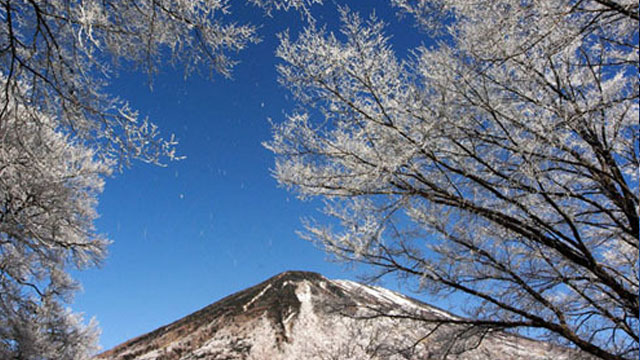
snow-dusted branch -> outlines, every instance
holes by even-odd
[[[403,12],[412,14],[428,30],[437,29],[435,46],[416,48],[414,59],[397,58],[382,24],[374,18],[366,20],[344,9],[342,34],[332,34],[311,25],[295,40],[284,34],[277,54],[284,60],[279,69],[282,81],[304,105],[318,109],[326,118],[315,120],[309,114],[297,113],[274,127],[273,140],[266,145],[277,154],[275,177],[302,196],[322,196],[327,200],[326,213],[340,220],[341,226],[333,228],[309,222],[304,237],[318,242],[340,259],[375,265],[383,273],[394,273],[418,280],[423,289],[438,293],[454,290],[476,299],[471,313],[480,321],[544,329],[550,339],[570,344],[604,359],[630,359],[638,356],[638,203],[638,36],[637,5],[629,2],[575,1],[394,1]]]
[[[98,160],[94,151],[74,141],[56,129],[57,123],[45,115],[14,101],[6,106],[0,150],[0,358],[49,359],[84,359],[96,350],[98,332],[94,321],[88,326],[83,324],[81,316],[70,312],[64,305],[79,287],[66,272],[67,267],[85,268],[100,262],[105,255],[108,241],[94,232],[96,196],[102,189],[104,176],[110,174],[113,164]]]
[[[139,1],[85,0],[0,0],[0,359],[86,359],[96,350],[97,340],[96,323],[84,325],[80,316],[64,308],[78,287],[66,271],[70,268],[83,268],[97,264],[105,255],[108,241],[94,231],[95,209],[105,176],[135,160],[159,164],[177,158],[173,137],[161,138],[158,127],[140,115],[127,102],[106,91],[109,79],[122,62],[152,76],[163,63],[171,62],[183,66],[186,74],[204,69],[229,77],[236,61],[233,55],[258,39],[255,26],[236,22],[229,17],[231,0],[145,0]],[[316,0],[251,0],[265,11],[293,8],[305,13]]]

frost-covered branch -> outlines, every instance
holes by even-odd
[[[368,21],[344,9],[341,35],[310,26],[294,40],[284,34],[278,53],[284,63],[279,67],[282,83],[290,88],[302,104],[324,113],[325,119],[313,119],[310,114],[296,113],[274,128],[273,140],[266,145],[277,154],[275,177],[303,197],[322,196],[328,201],[325,212],[341,221],[335,229],[310,222],[303,236],[319,243],[339,259],[372,264],[383,274],[393,273],[417,281],[422,290],[437,293],[455,291],[476,299],[470,310],[479,323],[526,324],[544,330],[548,339],[569,344],[604,359],[630,359],[638,356],[638,208],[638,34],[637,5],[630,2],[574,1],[394,1],[401,11],[411,14],[437,40],[434,46],[415,49],[415,58],[398,59],[380,21],[371,17]]]
[[[66,272],[71,268],[81,269],[97,264],[104,258],[108,241],[94,231],[98,195],[102,189],[104,177],[135,160],[158,164],[177,158],[174,138],[162,138],[158,128],[123,100],[106,90],[110,78],[122,63],[152,76],[165,62],[183,66],[187,75],[195,71],[207,70],[229,77],[236,62],[234,55],[258,39],[255,26],[236,22],[230,18],[231,9],[229,0],[153,0],[131,1],[91,0],[0,0],[0,359],[86,359],[96,351],[97,333],[95,322],[84,325],[81,317],[65,308],[79,286]],[[318,0],[251,0],[265,11],[293,8],[305,13]]]
[[[94,150],[80,144],[58,130],[59,124],[45,115],[14,101],[7,106],[3,123],[3,131],[0,141],[0,359],[84,359],[96,350],[98,333],[95,321],[85,326],[80,315],[71,313],[65,306],[79,286],[66,272],[67,267],[85,268],[99,263],[105,255],[108,241],[94,232],[96,197],[103,187],[103,177],[111,173],[113,164],[106,160],[99,160]]]

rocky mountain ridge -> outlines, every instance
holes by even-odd
[[[229,296],[170,324],[128,341],[97,356],[101,360],[153,360],[290,359],[536,359],[572,360],[581,357],[577,352],[505,333],[479,331],[475,329],[444,325],[445,320],[460,319],[449,313],[387,289],[344,280],[330,280],[317,273],[297,271],[291,271],[280,274],[252,287]]]

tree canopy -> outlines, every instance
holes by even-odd
[[[130,65],[152,77],[160,66],[168,62],[183,66],[187,75],[194,71],[208,71],[229,77],[236,62],[232,55],[258,40],[255,26],[230,20],[230,0],[145,0],[141,1],[67,0],[40,0],[18,1],[2,0],[0,4],[0,194],[0,359],[85,359],[96,351],[98,329],[93,321],[87,326],[80,315],[72,313],[66,306],[79,286],[68,274],[69,267],[81,269],[98,264],[105,256],[109,241],[95,231],[97,196],[102,190],[104,177],[136,160],[159,164],[175,159],[175,139],[161,137],[159,129],[124,100],[106,90],[110,79],[122,64]],[[248,0],[264,11],[295,9],[308,14],[307,7],[318,0]]]
[[[339,260],[372,265],[374,277],[393,274],[419,284],[418,290],[443,295],[455,292],[468,296],[469,325],[488,330],[533,331],[549,340],[573,346],[603,359],[634,359],[638,357],[639,300],[638,295],[638,171],[639,167],[638,82],[638,7],[635,1],[561,0],[530,1],[394,0],[400,12],[412,15],[427,41],[406,58],[398,58],[382,22],[342,9],[342,28],[338,34],[312,24],[295,39],[284,33],[277,54],[283,61],[279,69],[282,84],[291,89],[303,108],[274,126],[272,140],[265,145],[276,154],[275,177],[302,198],[319,197],[325,200],[324,213],[338,220],[334,227],[309,220],[301,236],[318,243]]]

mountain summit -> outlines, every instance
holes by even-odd
[[[128,341],[96,357],[105,360],[134,360],[293,359],[455,359],[576,359],[578,354],[569,350],[506,333],[481,331],[474,328],[465,328],[441,324],[444,319],[460,319],[449,313],[389,290],[345,280],[330,280],[317,273],[288,270],[257,285],[229,296],[170,324]]]

